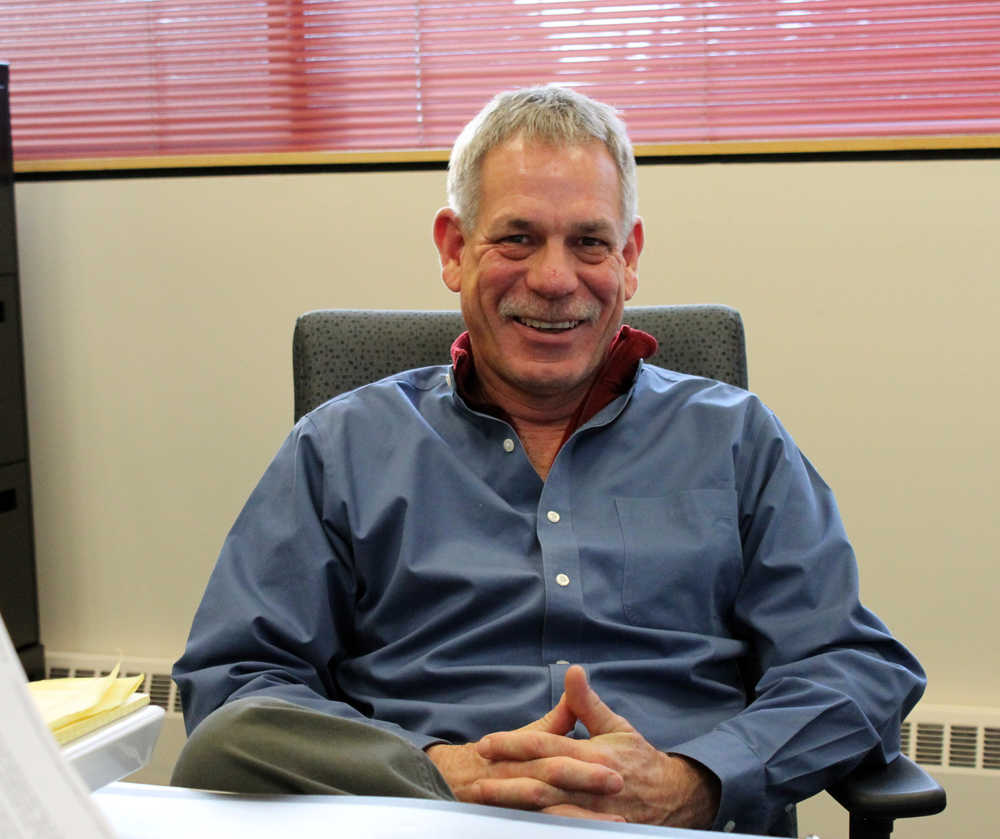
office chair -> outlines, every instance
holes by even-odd
[[[447,311],[318,310],[304,314],[296,322],[293,339],[294,413],[296,419],[334,396],[406,369],[450,362],[449,347],[464,327],[460,312]],[[734,309],[720,305],[678,305],[627,308],[624,321],[657,337],[659,349],[647,362],[677,371],[717,379],[746,389],[747,385],[745,338],[741,315]],[[887,766],[869,767],[863,765],[827,791],[850,813],[850,839],[889,839],[895,818],[933,815],[946,807],[946,792],[929,774],[903,754]]]

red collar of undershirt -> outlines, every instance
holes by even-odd
[[[607,357],[567,428],[562,441],[564,443],[572,433],[613,400],[628,390],[634,378],[640,360],[650,356],[656,351],[658,344],[652,335],[623,324],[611,343]],[[470,407],[509,421],[509,417],[501,408],[483,399],[476,374],[469,335],[467,331],[456,338],[451,347],[456,389]]]

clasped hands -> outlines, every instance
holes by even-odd
[[[460,801],[539,811],[552,814],[593,819],[698,828],[711,827],[719,804],[719,782],[715,775],[697,762],[660,752],[644,739],[626,719],[614,713],[590,686],[583,668],[575,664],[566,672],[564,692],[556,706],[542,718],[514,731],[491,733],[476,742],[463,745],[434,745],[425,750]],[[579,720],[592,736],[582,740],[566,737]]]

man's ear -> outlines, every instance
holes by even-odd
[[[438,250],[442,269],[442,278],[446,286],[453,292],[459,292],[461,284],[461,259],[464,246],[464,236],[462,232],[459,218],[452,209],[446,207],[439,210],[435,217],[433,225],[433,239]]]
[[[630,299],[636,292],[638,284],[638,262],[644,241],[644,233],[642,219],[637,216],[635,222],[623,248],[623,256],[625,263],[625,275],[624,279],[626,300]]]

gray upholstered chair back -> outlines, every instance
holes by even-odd
[[[294,407],[295,419],[338,394],[407,369],[449,362],[451,342],[465,329],[459,311],[317,310],[301,315],[296,322],[293,339]],[[624,322],[655,336],[659,342],[658,352],[647,361],[676,371],[713,378],[746,388],[747,374],[744,328],[738,311],[718,304],[633,307],[625,309]]]

